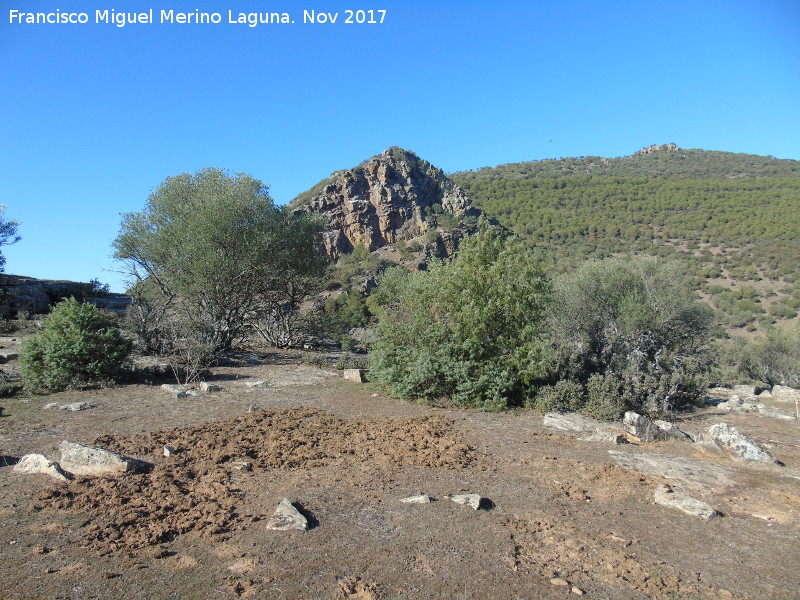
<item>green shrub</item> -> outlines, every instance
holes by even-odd
[[[560,380],[554,385],[545,386],[539,389],[533,401],[529,403],[531,407],[541,412],[548,412],[577,411],[582,408],[585,402],[584,397],[584,387],[579,383],[567,380]]]
[[[433,263],[427,271],[409,275],[392,268],[381,281],[374,297],[379,319],[370,348],[371,379],[397,396],[426,400],[447,399],[456,405],[495,409],[521,403],[542,372],[542,347],[539,332],[549,287],[543,273],[519,241],[505,235],[484,221],[479,224],[479,232],[462,243],[458,256],[451,262]]]
[[[104,384],[117,380],[124,362],[132,350],[132,343],[121,335],[111,319],[92,305],[71,298],[57,304],[42,321],[43,327],[42,331],[24,341],[20,357],[22,377],[27,387],[34,389],[40,388],[55,391],[95,384]]]
[[[581,413],[601,420],[614,421],[619,420],[630,407],[625,401],[624,394],[625,387],[623,381],[613,373],[600,374],[595,372],[588,380],[586,384],[587,394],[586,404],[582,407]]]

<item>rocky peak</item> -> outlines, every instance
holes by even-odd
[[[667,143],[669,144],[658,145],[658,144],[643,148],[636,153],[636,155],[644,155],[653,153],[661,151],[677,151],[681,149],[674,143]]]
[[[438,168],[408,151],[398,147],[393,147],[351,169],[337,172],[307,192],[297,197],[290,205],[294,210],[318,213],[328,219],[328,230],[325,235],[326,252],[333,258],[352,251],[356,245],[363,245],[369,252],[402,240],[409,241],[417,238],[437,246],[432,253],[438,255],[449,255],[454,252],[459,239],[471,231],[481,211],[472,207],[467,194]]]

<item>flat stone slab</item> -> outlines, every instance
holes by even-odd
[[[86,410],[92,408],[90,404],[85,402],[65,403],[59,403],[55,402],[46,404],[43,408],[46,409],[55,409],[68,411],[72,412],[76,412]]]
[[[777,462],[771,454],[756,441],[725,423],[717,423],[706,428],[696,436],[696,443],[702,448],[710,452],[729,456],[735,460],[773,463]]]
[[[659,453],[636,453],[609,449],[609,453],[618,465],[628,470],[657,478],[663,477],[672,483],[677,488],[700,492],[721,490],[733,485],[735,471],[731,468],[711,462],[690,458],[672,456]]]
[[[654,499],[657,504],[677,509],[689,515],[702,518],[707,521],[719,515],[719,513],[710,505],[694,498],[674,491],[664,486],[660,486],[655,490]]]
[[[248,388],[266,388],[270,387],[270,383],[262,380],[263,381],[254,381],[244,382],[244,386]]]
[[[553,412],[545,414],[543,422],[546,427],[557,430],[572,433],[593,433],[602,428],[608,427],[608,424],[596,420],[577,413],[558,413]]]
[[[401,498],[399,501],[403,503],[410,504],[426,504],[431,502],[431,498],[426,494],[420,494],[422,495],[408,496],[410,497]]]
[[[62,455],[60,465],[65,471],[78,475],[89,475],[93,476],[107,474],[115,474],[145,470],[150,466],[143,461],[122,455],[102,448],[64,441],[60,445]]]
[[[308,529],[308,524],[307,520],[288,499],[284,498],[279,504],[270,520],[267,524],[267,529],[280,531],[297,530],[302,530],[304,531]]]
[[[17,464],[13,467],[13,471],[24,474],[44,474],[62,481],[69,481],[69,477],[60,466],[43,455],[39,454],[29,454],[22,457]]]

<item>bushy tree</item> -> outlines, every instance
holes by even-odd
[[[552,377],[578,382],[585,386],[587,410],[605,417],[619,416],[625,410],[635,410],[655,415],[668,413],[684,406],[701,395],[708,361],[707,349],[714,312],[706,305],[697,300],[687,283],[685,268],[681,263],[650,257],[620,257],[585,262],[573,272],[558,277],[554,283],[554,294],[548,317],[549,338],[556,357]]]
[[[72,298],[58,303],[42,321],[43,330],[23,342],[20,358],[22,375],[27,388],[55,391],[95,384],[105,384],[117,380],[133,344],[121,334],[111,319],[93,305],[79,302]]]
[[[370,377],[397,396],[427,400],[447,398],[457,405],[496,409],[520,403],[532,382],[541,375],[542,349],[538,335],[548,291],[547,279],[519,242],[483,220],[476,235],[463,241],[457,257],[450,262],[433,263],[427,271],[414,274],[391,268],[380,278],[373,305],[379,316],[370,351]]]
[[[735,337],[725,350],[725,362],[734,368],[740,376],[772,385],[783,385],[800,388],[800,324],[791,330],[771,329],[764,337],[751,341]]]
[[[6,220],[4,216],[5,205],[0,205],[0,246],[10,245],[17,242],[21,239],[19,235],[17,235],[18,221]],[[6,260],[3,254],[0,252],[0,273],[4,272]]]
[[[277,345],[289,345],[298,341],[297,316],[300,304],[314,288],[325,269],[326,261],[318,249],[323,224],[306,215],[294,215],[274,205],[266,185],[246,174],[234,174],[210,167],[195,174],[183,174],[168,178],[151,194],[143,211],[124,215],[119,235],[114,242],[116,258],[125,261],[135,281],[148,283],[148,310],[155,308],[172,332],[191,327],[202,329],[201,337],[210,357],[230,348],[257,327],[264,336]]]

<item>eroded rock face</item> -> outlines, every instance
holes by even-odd
[[[457,221],[465,217],[476,217],[482,213],[471,205],[466,192],[444,175],[443,171],[404,149],[393,147],[356,168],[336,173],[323,186],[319,192],[310,197],[299,197],[292,202],[293,209],[317,213],[327,218],[329,226],[325,236],[326,250],[331,259],[350,252],[359,244],[372,251],[400,240],[410,240],[436,228],[438,221]],[[437,254],[449,256],[454,252],[460,240],[470,229],[461,223],[454,226],[441,228],[437,248]]]

